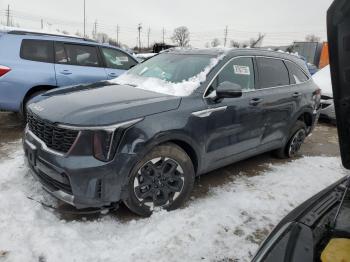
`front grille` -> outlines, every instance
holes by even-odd
[[[41,119],[37,116],[32,113],[28,110],[27,117],[27,121],[29,130],[45,143],[48,148],[64,153],[67,153],[70,149],[75,141],[78,135],[79,131],[70,130],[66,129],[59,128],[53,124],[47,121]]]
[[[65,193],[72,194],[72,190],[70,184],[65,184],[55,180],[39,170],[36,174],[37,176],[43,184],[55,189],[56,190],[61,190],[65,192]]]

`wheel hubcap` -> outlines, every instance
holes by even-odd
[[[179,196],[183,189],[184,181],[184,172],[180,165],[174,160],[170,158],[161,157],[159,158],[154,158],[143,165],[138,171],[134,181],[134,192],[137,199],[143,204],[152,208],[156,206],[159,207],[163,207],[171,204]]]
[[[298,131],[293,137],[289,147],[289,156],[295,156],[296,154],[300,149],[305,139],[306,135],[306,133],[304,129],[302,129]]]

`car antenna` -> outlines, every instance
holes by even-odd
[[[337,211],[333,220],[331,224],[331,227],[332,229],[335,228],[336,222],[338,217],[343,204],[345,200],[346,195],[350,188],[350,174],[347,178],[346,182],[345,183],[345,189],[343,194],[342,197],[341,201],[338,207]]]

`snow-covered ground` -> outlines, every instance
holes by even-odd
[[[28,199],[27,196],[55,205],[55,200],[41,189],[39,184],[33,180],[24,164],[23,155],[18,142],[8,157],[1,157],[0,162],[0,261],[45,261],[49,262],[74,261],[223,261],[247,261],[258,248],[258,244],[279,220],[300,203],[346,174],[338,158],[330,157],[306,157],[284,164],[267,166],[267,171],[254,178],[241,173],[231,182],[223,186],[214,188],[204,197],[192,199],[188,205],[182,209],[171,212],[160,211],[146,219],[136,219],[125,222],[110,214],[96,220],[65,221],[52,211]]]

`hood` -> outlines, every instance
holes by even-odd
[[[313,79],[317,86],[322,89],[322,94],[325,95],[332,97],[333,97],[332,86],[331,78],[330,69],[329,65],[323,68],[313,75]]]
[[[74,125],[91,125],[93,126],[114,124],[162,112],[177,109],[180,103],[181,98],[140,89],[125,85],[106,85],[101,87],[101,85],[89,86],[84,85],[80,89],[76,86],[61,89],[43,94],[39,100],[29,105],[30,110],[41,118],[54,123],[60,123]]]

